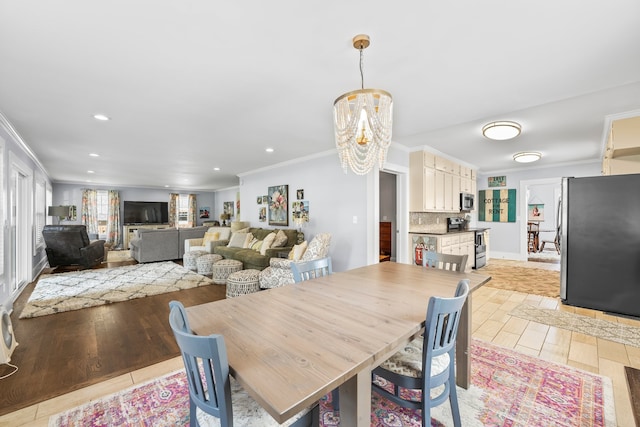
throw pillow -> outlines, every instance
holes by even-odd
[[[219,232],[205,232],[205,234],[203,240],[203,244],[205,244],[206,246],[207,243],[219,240],[220,234]]]
[[[303,255],[306,250],[308,245],[307,241],[303,241],[302,243],[298,245],[294,245],[294,246],[289,255],[289,259],[291,259],[295,261],[299,261]]]
[[[250,248],[252,243],[255,239],[252,233],[247,233],[244,243],[242,247],[245,248]]]
[[[303,261],[307,261],[320,258],[327,256],[331,239],[331,234],[327,233],[320,233],[313,238],[303,256],[301,260]]]
[[[256,239],[254,239],[251,243],[250,249],[260,252],[260,250],[262,246],[264,241]]]
[[[285,233],[281,230],[278,230],[278,231],[274,240],[271,246],[272,248],[283,247],[284,247],[287,242],[287,237]]]
[[[266,250],[272,247],[273,241],[274,241],[276,237],[276,233],[270,233],[270,234],[266,236],[263,242],[262,246],[260,250],[261,255],[266,255]]]
[[[242,248],[249,233],[239,233],[235,232],[237,233],[232,233],[231,237],[227,246],[230,247],[238,247]]]

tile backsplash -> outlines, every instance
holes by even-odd
[[[409,232],[418,233],[442,233],[447,232],[447,218],[456,217],[464,217],[464,214],[445,213],[415,212],[410,212]]]

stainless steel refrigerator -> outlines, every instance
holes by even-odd
[[[640,174],[573,178],[563,178],[561,206],[561,298],[565,304],[633,316],[640,317]]]

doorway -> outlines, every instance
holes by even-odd
[[[379,211],[380,225],[380,262],[387,261],[397,261],[396,246],[396,238],[397,222],[396,218],[397,202],[397,189],[396,191],[397,182],[396,175],[385,171],[380,171],[379,187],[380,201]]]
[[[520,227],[521,235],[520,256],[522,260],[551,263],[560,263],[560,256],[557,252],[554,244],[547,242],[553,242],[556,236],[557,229],[560,220],[558,216],[561,193],[561,177],[535,180],[521,181],[521,222]],[[531,226],[535,231],[535,235],[529,231]],[[530,240],[535,240],[535,244],[531,244]]]

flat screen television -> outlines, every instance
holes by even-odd
[[[138,224],[163,224],[168,223],[168,202],[155,202],[133,201],[124,201],[124,219],[123,221],[125,225]]]

